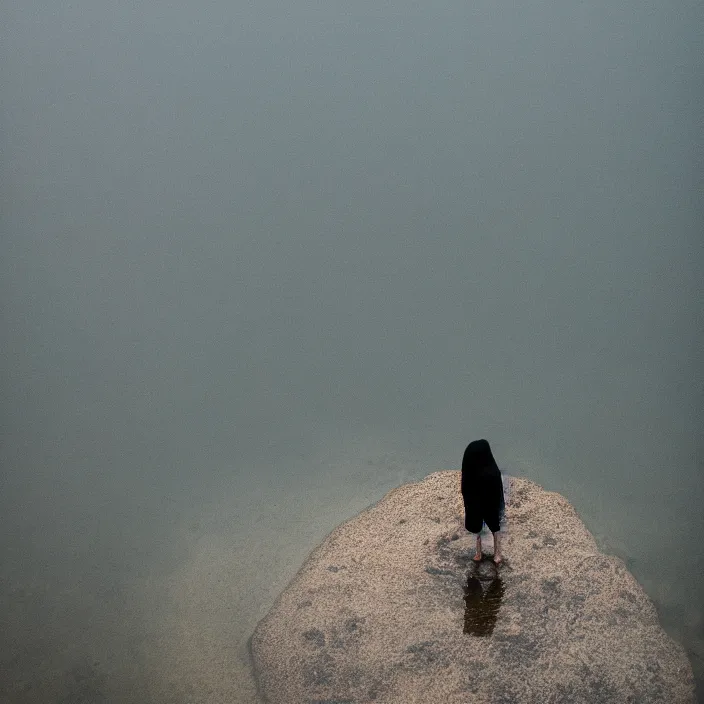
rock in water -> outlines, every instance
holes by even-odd
[[[473,562],[474,539],[466,533],[455,537],[462,510],[458,472],[439,472],[390,492],[378,503],[333,531],[313,553],[251,636],[251,654],[261,696],[270,704],[415,703],[467,704],[562,703],[694,703],[692,669],[683,649],[660,628],[654,606],[620,559],[603,554],[567,500],[524,479],[512,479],[511,503],[507,508],[509,532],[503,548],[508,562],[496,569],[488,556],[478,565]]]

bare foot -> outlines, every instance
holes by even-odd
[[[496,565],[502,564],[503,560],[501,552],[501,536],[500,532],[493,533],[494,541],[494,555],[493,560]]]
[[[475,552],[473,559],[476,563],[482,560],[482,546],[481,537],[478,535],[476,539]]]

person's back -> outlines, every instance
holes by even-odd
[[[494,536],[494,560],[498,565],[502,560],[499,534],[505,506],[501,474],[492,453],[488,441],[481,439],[470,443],[465,450],[462,463],[461,488],[465,510],[464,527],[470,532],[476,534],[476,549],[475,560],[481,560],[482,555],[480,534],[485,522]]]

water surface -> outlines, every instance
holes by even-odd
[[[656,603],[667,630],[686,647],[704,682],[702,404],[702,5],[691,0],[604,3],[554,2],[324,3],[62,3],[29,0],[6,10],[3,25],[1,258],[3,355],[1,364],[0,627],[1,698],[13,702],[247,701],[253,697],[245,640],[308,553],[329,530],[397,485],[436,470],[458,468],[467,441],[487,436],[501,467],[568,496],[604,547],[622,557]]]

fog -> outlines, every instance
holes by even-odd
[[[397,485],[439,469],[458,468],[466,443],[488,437],[501,467],[568,496],[605,549],[622,557],[655,602],[667,631],[687,648],[704,696],[703,356],[702,89],[704,10],[695,0],[556,2],[314,3],[26,2],[5,4],[2,27],[1,142],[2,427],[0,505],[0,700],[11,702],[255,701],[244,647],[251,630],[315,544],[332,528]]]

